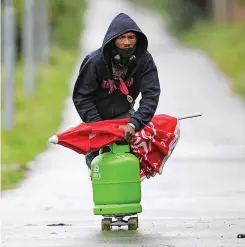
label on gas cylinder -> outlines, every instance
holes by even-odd
[[[93,179],[98,180],[102,179],[101,178],[100,167],[98,165],[94,165],[93,174]]]

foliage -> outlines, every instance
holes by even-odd
[[[85,5],[84,1],[80,0],[53,0],[49,1],[50,5],[50,22],[53,29],[52,35],[53,41],[57,44],[62,47],[77,47],[80,35],[77,29],[81,29],[82,22],[81,18],[81,14],[84,9]]]
[[[245,73],[244,69],[245,63],[245,39],[244,26],[242,25],[215,24],[210,22],[204,22],[189,32],[185,32],[181,34],[181,39],[184,43],[186,45],[204,50],[218,65],[220,69],[232,79],[234,91],[244,96],[245,98]]]
[[[236,3],[243,5],[245,5],[245,0],[235,0]]]
[[[28,99],[24,96],[22,79],[23,75],[23,65],[20,61],[17,66],[16,81],[16,87],[15,94],[16,98],[15,103],[16,111],[14,128],[10,132],[2,130],[2,151],[1,164],[5,164],[2,167],[2,189],[10,188],[17,184],[20,178],[23,177],[28,162],[34,160],[36,155],[46,149],[46,145],[48,138],[54,134],[58,128],[62,119],[62,115],[64,104],[64,100],[68,95],[68,81],[77,59],[75,52],[58,49],[53,51],[51,59],[52,63],[48,65],[42,65],[39,69],[37,75],[37,84],[35,97]],[[19,167],[13,167],[13,164],[17,164]]]
[[[49,16],[51,31],[51,38],[52,42],[61,47],[66,47],[73,48],[77,47],[79,39],[80,33],[76,30],[80,30],[82,26],[81,14],[85,7],[85,1],[81,0],[73,0],[69,1],[65,0],[49,0]],[[16,41],[17,49],[20,53],[21,49],[22,37],[23,16],[24,0],[14,0],[14,4],[16,17],[16,28],[17,34]],[[41,0],[35,0],[36,2]]]
[[[50,16],[50,22],[52,42],[49,63],[37,65],[35,95],[31,98],[27,98],[23,91],[23,62],[20,58],[17,63],[17,67],[15,75],[15,107],[14,128],[10,131],[1,130],[2,134],[1,156],[2,172],[2,189],[9,189],[15,187],[25,175],[28,168],[28,162],[34,160],[36,156],[47,148],[46,144],[49,137],[55,133],[63,120],[62,117],[65,99],[68,95],[69,90],[68,83],[78,57],[79,39],[83,28],[82,17],[86,8],[85,1],[81,0],[49,0]],[[14,4],[16,13],[16,19],[17,37],[16,42],[19,52],[21,52],[22,30],[23,0],[14,0]]]
[[[151,8],[160,14],[169,27],[169,30],[181,41],[186,45],[204,50],[217,64],[221,70],[230,77],[233,83],[233,90],[245,97],[245,73],[244,69],[245,63],[245,39],[244,24],[239,25],[239,24],[234,25],[228,24],[215,24],[208,20],[211,14],[208,7],[202,1],[186,0],[154,0],[150,1],[144,0],[130,0],[139,7]],[[244,4],[245,0],[236,0],[237,3]],[[200,3],[204,4],[201,8]]]
[[[205,14],[203,9],[202,9],[196,4],[191,1],[181,0],[165,0],[164,2],[164,6],[163,6],[166,10],[168,17],[169,15],[168,22],[170,29],[174,34],[178,35],[180,32],[185,31],[190,29],[200,20],[204,18]]]
[[[130,0],[139,7],[151,8],[163,16],[168,23],[169,30],[176,35],[183,31],[191,29],[195,24],[198,21],[204,18],[206,14],[204,10],[197,4],[193,1],[189,0],[154,0],[150,1],[144,0]]]

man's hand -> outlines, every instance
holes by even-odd
[[[119,126],[119,129],[123,129],[124,131],[124,135],[125,133],[124,137],[127,142],[130,142],[133,137],[135,134],[135,129],[131,126],[127,124],[125,125],[123,125]]]

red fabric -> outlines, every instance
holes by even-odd
[[[120,90],[124,95],[128,95],[129,93],[129,91],[125,83],[122,78],[119,78],[120,84]]]
[[[161,174],[164,164],[171,154],[179,139],[179,124],[177,118],[162,114],[160,115],[155,115],[150,123],[137,133],[131,141],[130,145],[133,152],[140,161],[141,171],[141,181],[146,177],[149,178],[157,174]],[[108,120],[91,123],[82,123],[61,133],[57,134],[58,140],[58,144],[71,149],[81,154],[86,154],[91,151],[95,151],[116,141],[123,140],[124,135],[124,131],[118,128],[119,126],[127,123],[129,119],[128,117],[123,119]]]

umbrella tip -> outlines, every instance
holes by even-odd
[[[55,135],[53,135],[53,136],[49,138],[48,142],[50,143],[57,144],[58,142],[58,137]]]

